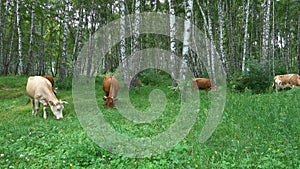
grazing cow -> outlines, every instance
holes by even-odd
[[[293,88],[295,86],[300,86],[300,76],[297,74],[286,74],[284,75],[278,75],[274,77],[274,79],[272,87],[273,88],[275,87],[276,88],[276,92],[280,91],[282,89],[289,88]]]
[[[132,78],[130,75],[130,87],[143,86],[142,82],[137,78],[138,77]]]
[[[51,110],[58,120],[63,118],[63,116],[62,112],[64,108],[63,104],[68,102],[64,101],[58,100],[53,91],[52,86],[50,81],[45,78],[41,76],[32,76],[34,77],[29,77],[27,82],[26,91],[32,103],[32,114],[35,115],[39,112],[40,103],[44,104],[43,105],[43,118],[46,119],[47,117],[46,110],[48,103],[50,106]]]
[[[117,95],[119,88],[119,83],[117,79],[113,76],[105,76],[103,80],[103,82],[102,86],[105,93],[105,97],[104,95],[103,99],[106,103],[106,108],[112,108],[115,104],[117,100]]]
[[[56,88],[54,88],[54,80],[53,76],[48,75],[44,75],[46,76],[42,76],[51,82],[53,91],[56,96],[57,94]]]
[[[200,90],[206,90],[206,94],[208,94],[208,91],[212,89],[214,89],[215,91],[216,88],[213,83],[211,79],[205,78],[194,78],[192,81],[192,91],[193,91],[198,88]]]

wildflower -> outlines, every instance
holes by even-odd
[[[71,163],[68,165],[71,167],[73,167],[73,164]]]

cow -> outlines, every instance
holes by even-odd
[[[199,88],[197,89],[202,90],[206,90],[206,94],[208,94],[208,91],[212,89],[214,89],[215,91],[216,88],[213,83],[211,79],[207,78],[194,78],[192,81],[192,90],[194,93],[195,89]]]
[[[135,76],[133,79],[132,76],[130,76],[130,87],[143,86],[144,86],[142,82],[140,81],[142,80],[140,80]]]
[[[278,75],[274,76],[274,79],[272,87],[273,88],[275,87],[276,92],[280,91],[282,89],[289,88],[293,88],[295,86],[300,86],[300,76],[297,74],[286,74],[282,75]]]
[[[58,100],[56,96],[53,91],[51,82],[45,78],[41,76],[33,76],[28,78],[26,89],[27,95],[29,96],[32,103],[32,113],[33,115],[37,115],[39,113],[40,103],[44,104],[43,105],[43,118],[46,119],[47,117],[46,111],[47,105],[50,105],[51,110],[56,117],[56,119],[62,119],[63,117],[63,113],[62,113],[64,108],[63,104],[67,104],[67,102],[65,101]]]
[[[103,80],[102,86],[105,93],[105,97],[104,95],[103,99],[105,102],[106,108],[112,108],[115,104],[117,100],[117,95],[119,88],[119,83],[117,79],[113,76],[105,76]]]

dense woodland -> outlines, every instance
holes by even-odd
[[[291,73],[300,73],[300,2],[296,0],[285,1],[281,0],[274,1],[268,0],[242,0],[238,1],[232,0],[188,0],[182,1],[168,0],[142,0],[126,1],[122,0],[116,1],[109,0],[103,1],[91,1],[69,0],[58,1],[54,0],[0,0],[0,75],[41,75],[48,74],[59,77],[60,81],[73,76],[73,69],[81,50],[88,40],[92,38],[95,32],[101,27],[117,19],[121,19],[128,14],[138,15],[144,12],[154,12],[170,14],[170,24],[172,24],[172,16],[178,16],[186,19],[189,23],[197,26],[216,47],[229,81],[250,74],[261,75],[268,78],[276,74]],[[174,28],[170,26],[170,38],[159,35],[139,35],[139,25],[138,16],[135,20],[131,22],[134,36],[123,40],[112,48],[109,53],[105,55],[98,72],[106,73],[114,70],[127,56],[136,51],[148,48],[164,48],[184,58],[188,65],[193,65],[194,76],[208,76],[200,60],[193,59],[195,54],[184,49],[190,44],[178,42],[172,38]],[[195,34],[189,32],[188,40]],[[193,30],[185,28],[185,32]],[[174,68],[174,74],[179,71]]]

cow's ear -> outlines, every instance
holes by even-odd
[[[68,102],[66,101],[61,101],[62,104],[68,104]]]
[[[55,105],[53,101],[49,101],[49,103],[52,107],[53,106]]]
[[[104,96],[103,99],[105,102],[107,98],[107,96]]]
[[[59,103],[66,104],[70,104],[68,102],[64,101],[63,102],[60,98],[59,100]]]

